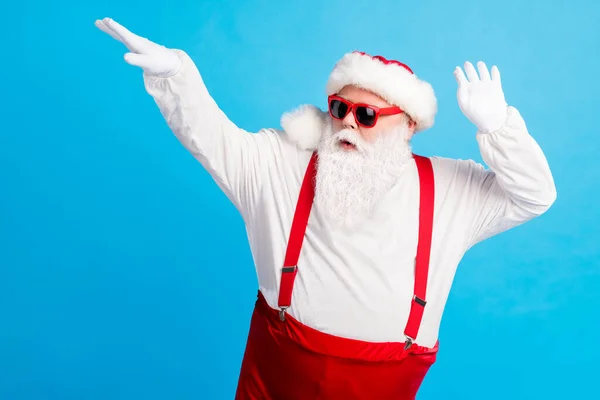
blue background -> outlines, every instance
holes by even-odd
[[[203,169],[175,139],[144,89],[140,70],[123,62],[125,47],[94,27],[95,19],[110,16],[137,33],[167,46],[185,49],[197,63],[214,98],[234,122],[249,130],[278,125],[280,114],[304,102],[324,106],[324,83],[334,63],[344,52],[357,49],[403,60],[435,87],[439,102],[437,124],[414,140],[415,150],[422,154],[480,159],[473,127],[458,110],[453,69],[467,60],[499,65],[508,102],[519,108],[550,161],[558,189],[558,201],[544,217],[473,247],[460,266],[442,324],[440,357],[424,382],[419,399],[527,399],[598,398],[597,334],[600,297],[598,182],[598,105],[600,58],[599,7],[596,1],[338,1],[171,1],[62,1],[13,2],[3,5],[0,104],[0,399],[233,399],[257,284],[241,218]]]

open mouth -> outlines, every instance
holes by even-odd
[[[356,150],[356,145],[351,142],[347,140],[340,140],[339,143],[340,147],[344,149],[345,150]]]

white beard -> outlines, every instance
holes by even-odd
[[[319,154],[315,189],[315,205],[322,209],[326,218],[341,228],[352,229],[364,222],[371,216],[376,205],[397,181],[404,168],[412,158],[412,152],[408,139],[408,127],[404,126],[393,131],[382,133],[373,144],[365,142],[357,132],[350,130],[342,130],[334,134],[329,123],[317,149]],[[346,151],[339,146],[340,140],[347,140],[356,146],[356,150]]]

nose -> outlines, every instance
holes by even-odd
[[[344,118],[342,121],[344,129],[357,129],[357,125],[354,114],[350,111]]]

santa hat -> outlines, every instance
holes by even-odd
[[[415,131],[421,131],[433,127],[435,115],[437,111],[437,101],[433,90],[430,84],[418,78],[406,64],[393,60],[389,60],[381,56],[371,56],[363,52],[356,51],[346,54],[338,62],[333,69],[326,85],[326,95],[337,94],[345,86],[352,85],[373,92],[391,104],[400,107],[416,124]],[[281,120],[281,125],[292,141],[304,149],[311,150],[317,147],[321,135],[328,121],[329,116],[327,111],[322,111],[313,105],[305,105],[284,115]]]

